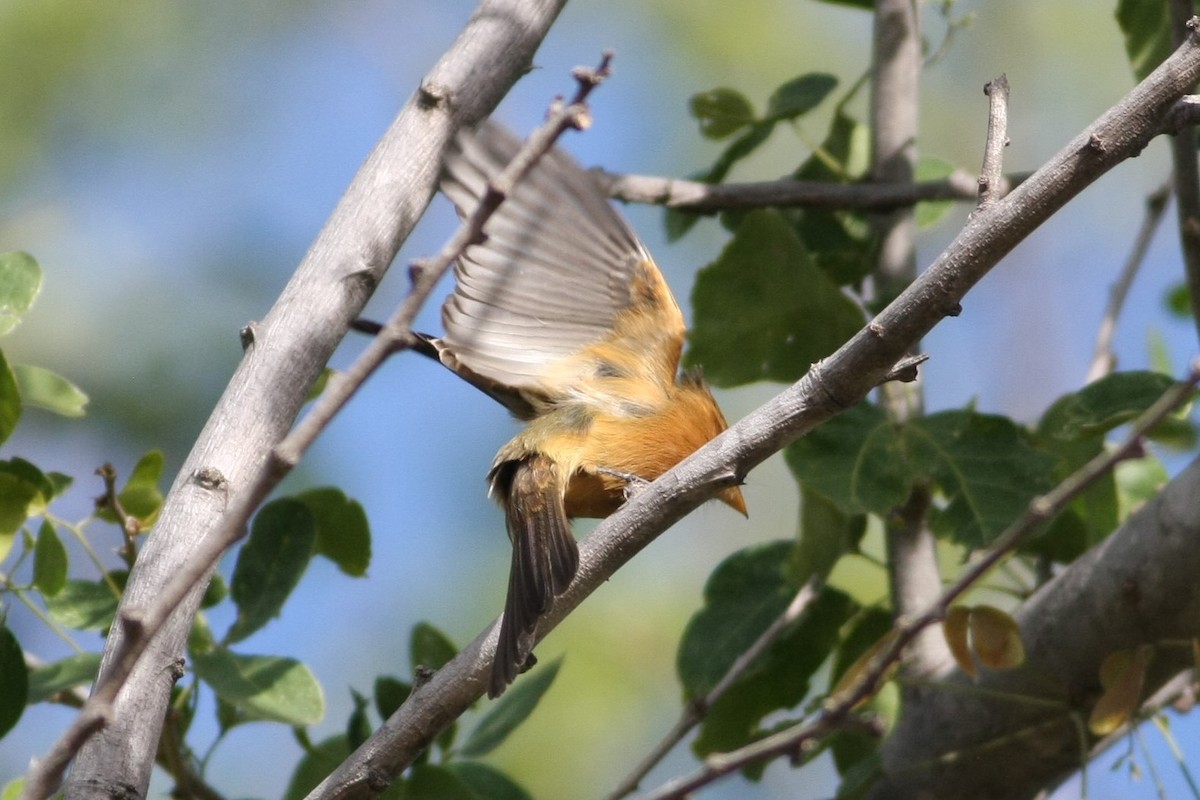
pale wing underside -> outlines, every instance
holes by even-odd
[[[562,152],[555,149],[542,157],[485,225],[486,242],[469,248],[456,267],[456,288],[443,307],[444,347],[460,364],[489,381],[516,389],[553,396],[560,388],[546,385],[562,375],[561,361],[613,337],[620,313],[638,302],[634,294],[650,257],[637,237],[600,192],[593,178]],[[489,122],[475,131],[461,134],[447,159],[442,189],[463,215],[471,212],[486,189],[487,180],[505,167],[520,147],[520,141],[500,127]],[[663,329],[682,332],[682,319],[672,299],[659,309]]]

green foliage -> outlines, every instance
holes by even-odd
[[[68,380],[50,370],[41,367],[29,365],[14,365],[12,369],[23,404],[28,407],[37,407],[67,417],[81,417],[85,415],[88,396]]]
[[[119,594],[109,582],[79,579],[68,579],[58,593],[45,599],[46,608],[52,617],[65,627],[77,630],[106,630],[111,626],[117,609]],[[123,587],[127,573],[120,573],[120,583]],[[118,573],[109,573],[109,578],[115,578]]]
[[[24,653],[15,636],[5,623],[4,617],[0,616],[0,736],[4,736],[15,726],[22,716],[28,698],[29,684],[29,675],[24,660]]]
[[[457,649],[443,633],[428,623],[420,622],[413,629],[410,641],[410,652],[414,674],[421,668],[436,671],[450,661],[457,654]]]
[[[294,726],[312,725],[320,721],[324,714],[324,697],[320,686],[309,668],[292,658],[273,656],[235,654],[219,648],[207,653],[192,653],[192,663],[197,676],[209,684],[223,701],[232,705],[239,714],[239,721],[271,720]]]
[[[511,687],[495,704],[493,708],[482,718],[462,747],[462,754],[468,757],[477,757],[485,755],[497,747],[523,722],[530,716],[556,677],[561,664],[560,659],[532,671]]]
[[[866,403],[835,418],[785,450],[788,466],[803,485],[826,496],[847,513],[872,513],[886,517],[892,509],[904,502],[912,486],[931,485],[939,489],[946,502],[930,512],[936,531],[972,548],[986,544],[1024,510],[1032,498],[1049,487],[1057,459],[1035,447],[1030,436],[1007,418],[967,410],[942,412],[918,419],[905,426],[894,425],[876,408]]]
[[[687,360],[692,364],[703,364],[706,378],[717,386],[736,386],[757,380],[794,381],[804,374],[812,363],[831,353],[863,325],[863,314],[815,264],[797,235],[778,212],[760,211],[747,215],[718,259],[698,274],[692,298],[696,319]]]
[[[364,577],[370,562],[371,552],[370,530],[367,518],[362,506],[335,487],[323,487],[300,492],[295,498],[306,505],[313,517],[317,529],[316,553],[330,559],[344,573],[352,577]]]
[[[0,253],[0,337],[14,329],[29,310],[40,291],[42,283],[42,270],[36,260],[27,253],[19,252]]]
[[[44,519],[38,533],[34,553],[33,577],[35,586],[47,597],[52,597],[58,594],[66,584],[68,568],[68,558],[66,549],[58,536],[52,523]]]
[[[85,652],[72,655],[58,661],[31,669],[29,677],[29,704],[50,701],[56,694],[80,687],[85,687],[94,681],[99,669],[101,658],[99,653]]]
[[[279,614],[288,597],[299,582],[313,554],[317,536],[316,522],[307,505],[292,498],[283,498],[264,505],[252,523],[249,537],[239,554],[231,582],[231,596],[238,609],[238,615],[225,637],[228,642],[237,642],[246,638]]]
[[[1152,72],[1172,51],[1171,34],[1170,4],[1162,0],[1117,0],[1116,19],[1124,36],[1126,52],[1135,78],[1140,81]]]

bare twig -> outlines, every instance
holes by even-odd
[[[618,800],[634,792],[645,777],[693,728],[703,720],[706,713],[741,677],[746,671],[779,637],[790,624],[799,619],[819,594],[819,581],[814,577],[803,585],[784,611],[734,663],[720,680],[704,697],[694,699],[685,706],[679,719],[664,737],[631,772],[617,786],[609,796],[609,800]]]
[[[985,85],[984,92],[989,98],[989,121],[983,162],[979,179],[979,191],[978,208],[984,208],[1000,196],[1002,180],[1003,151],[1009,142],[1007,135],[1007,107],[1009,95],[1009,85],[1006,75],[1002,74]]]
[[[105,488],[104,494],[96,500],[96,506],[110,511],[115,516],[122,531],[123,542],[119,554],[128,567],[132,568],[137,556],[136,537],[142,527],[140,521],[126,512],[119,498],[116,486],[117,472],[111,463],[105,463],[95,471],[101,477]]]
[[[1109,374],[1116,367],[1116,358],[1113,347],[1116,326],[1126,298],[1134,280],[1143,263],[1153,237],[1162,219],[1171,191],[1170,184],[1165,184],[1146,198],[1146,208],[1142,223],[1131,251],[1118,278],[1110,289],[1109,301],[1098,330],[1091,363],[1086,378],[1089,383]]]
[[[991,549],[981,558],[971,564],[923,613],[898,622],[893,638],[855,683],[808,722],[776,733],[739,750],[717,756],[708,756],[701,768],[689,776],[669,782],[645,800],[667,800],[684,797],[722,777],[752,764],[802,752],[814,742],[841,726],[857,706],[877,692],[905,649],[921,631],[942,620],[948,608],[1012,552],[1022,541],[1064,509],[1079,495],[1140,447],[1143,437],[1167,417],[1192,399],[1200,379],[1200,363],[1198,359],[1184,380],[1169,389],[1135,421],[1127,438],[1112,451],[1098,455],[1046,494],[1033,500],[1024,514],[997,537]]]
[[[978,194],[977,177],[959,169],[945,179],[904,184],[872,183],[841,184],[785,178],[770,181],[714,184],[682,179],[591,170],[610,197],[625,202],[655,205],[702,214],[714,214],[720,211],[769,207],[802,207],[880,211],[910,206],[927,201],[976,201]],[[1004,177],[1001,186],[1005,193],[1029,177],[1026,172]]]

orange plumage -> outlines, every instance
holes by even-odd
[[[545,155],[485,224],[486,242],[469,248],[456,266],[456,287],[443,308],[444,337],[423,339],[421,349],[504,405],[528,425],[499,451],[488,474],[490,492],[504,508],[513,554],[507,598],[488,693],[498,696],[526,665],[538,619],[568,587],[578,567],[578,552],[568,521],[574,517],[607,517],[623,503],[634,483],[654,480],[726,428],[726,421],[706,385],[697,377],[678,373],[685,328],[677,303],[644,246],[599,190],[593,179],[560,150]],[[472,212],[488,183],[518,151],[519,141],[492,123],[459,137],[447,158],[442,188],[463,215]],[[724,489],[719,499],[744,514],[746,508],[739,488]]]

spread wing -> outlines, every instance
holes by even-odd
[[[594,179],[562,151],[552,150],[540,159],[485,225],[486,242],[470,247],[455,266],[456,287],[442,309],[445,334],[437,343],[444,364],[507,405],[517,416],[532,417],[541,404],[562,399],[588,381],[648,377],[659,383],[674,382],[684,333],[683,316],[656,266],[636,235],[603,195]],[[487,180],[500,172],[517,152],[521,141],[493,122],[460,135],[447,157],[441,188],[463,215],[471,212],[486,189]]]

